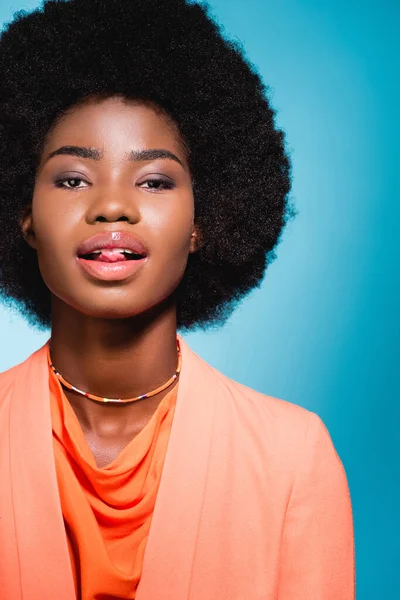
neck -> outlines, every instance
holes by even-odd
[[[113,398],[130,398],[145,394],[162,385],[173,375],[177,366],[176,331],[176,310],[173,304],[146,318],[112,319],[100,319],[87,316],[58,301],[54,300],[52,307],[51,357],[55,367],[68,382],[82,390],[98,396]],[[120,411],[118,405],[96,403],[74,392],[68,391],[67,397],[79,406],[80,418],[95,428],[96,422],[115,413],[115,418],[124,418],[125,411]],[[172,388],[168,388],[160,394],[151,399],[139,402],[152,404],[157,403]],[[136,403],[125,405],[133,407]]]

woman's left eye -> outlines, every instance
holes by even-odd
[[[155,191],[169,190],[174,188],[175,184],[171,180],[163,179],[148,179],[138,185],[141,187],[144,187],[150,190]]]

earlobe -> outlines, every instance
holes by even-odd
[[[20,221],[20,225],[23,236],[26,242],[34,249],[36,249],[36,239],[33,227],[32,210],[31,204],[24,207],[22,211],[22,215]]]
[[[195,224],[191,235],[190,246],[190,253],[194,253],[198,251],[202,247],[202,243],[200,231]]]

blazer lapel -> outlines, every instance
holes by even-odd
[[[15,375],[10,408],[10,468],[12,501],[15,518],[16,541],[21,575],[21,599],[26,600],[34,600],[52,598],[59,600],[71,600],[75,598],[75,592],[66,536],[58,491],[54,458],[46,350],[46,344],[19,366]]]
[[[190,582],[196,547],[196,543],[208,470],[208,461],[212,438],[215,407],[218,400],[218,389],[219,383],[212,368],[191,350],[179,335],[182,352],[182,368],[174,417],[158,493],[145,552],[142,575],[137,592],[136,600],[183,600],[189,597]]]

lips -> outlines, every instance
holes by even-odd
[[[100,232],[83,241],[79,246],[77,250],[78,257],[82,259],[109,262],[113,263],[121,261],[142,259],[146,257],[148,252],[146,248],[139,238],[130,233],[122,231],[115,231],[113,232]]]
[[[112,282],[116,282],[130,279],[142,270],[147,261],[148,251],[142,242],[135,236],[129,233],[121,231],[114,232],[100,232],[82,242],[77,249],[77,262],[80,267],[91,280],[99,280]]]

